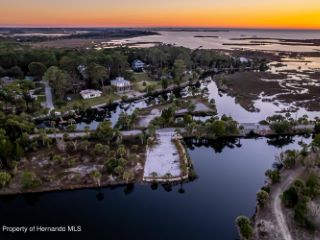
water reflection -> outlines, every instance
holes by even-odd
[[[180,187],[178,191],[180,194],[184,194],[185,193],[185,189],[183,187],[183,182],[181,182],[180,185]]]
[[[4,196],[1,196],[0,198],[0,202],[5,204],[8,203],[8,204],[13,202],[16,197],[16,195],[8,195]]]
[[[134,192],[134,184],[133,183],[131,184],[127,184],[125,188],[124,187],[124,192],[126,195],[130,194]]]
[[[150,185],[151,189],[153,190],[157,190],[158,188],[158,183],[156,182],[152,182]]]
[[[104,199],[104,195],[99,188],[98,195],[97,193],[96,197],[98,201],[103,201]]]
[[[167,192],[172,192],[172,184],[170,183],[165,183],[163,184],[162,185],[163,189]]]
[[[235,148],[239,148],[242,146],[241,143],[241,139],[239,138],[233,138],[229,137],[231,138],[222,138],[215,140],[211,140],[204,138],[197,139],[193,138],[184,139],[187,145],[188,148],[192,150],[198,147],[202,147],[211,148],[216,152],[214,153],[220,153],[226,148],[231,148],[229,149]]]
[[[23,198],[27,204],[27,205],[31,206],[35,206],[38,201],[39,201],[40,195],[39,193],[29,193],[31,194],[26,194],[22,195]]]

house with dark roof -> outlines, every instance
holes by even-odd
[[[142,71],[145,66],[145,63],[140,60],[134,60],[132,63],[132,69],[135,71]]]

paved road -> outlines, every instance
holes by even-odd
[[[54,108],[52,96],[52,90],[47,81],[42,82],[44,83],[45,87],[46,103],[46,108],[50,109],[49,110],[50,113],[53,109],[54,111]]]
[[[143,132],[140,130],[131,130],[127,131],[121,131],[122,136],[126,137],[139,135],[139,134]],[[77,138],[84,137],[89,133],[83,132],[70,132],[72,133],[67,133],[69,138]],[[63,138],[63,137],[65,133],[58,133],[54,134],[47,134],[47,137],[52,139],[57,138]],[[39,136],[38,134],[33,134],[28,136],[30,137],[28,138],[33,139]]]

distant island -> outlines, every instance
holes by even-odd
[[[198,38],[219,38],[219,36],[203,35],[196,35],[193,37]]]

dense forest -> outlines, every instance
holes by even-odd
[[[133,60],[139,59],[146,63],[148,73],[154,80],[158,80],[168,78],[172,78],[176,83],[180,82],[185,71],[193,71],[193,74],[199,74],[206,70],[215,68],[219,69],[224,68],[229,68],[233,69],[249,67],[261,68],[265,68],[265,61],[260,59],[252,59],[248,62],[241,62],[239,58],[230,56],[214,50],[204,50],[200,49],[192,50],[185,48],[166,45],[161,45],[149,48],[135,49],[125,47],[112,49],[105,49],[100,51],[92,49],[36,49],[14,43],[7,42],[0,45],[0,78],[5,76],[17,79],[24,79],[25,76],[32,77],[36,80],[44,79],[49,81],[53,88],[57,99],[62,101],[68,92],[76,93],[85,88],[97,88],[102,89],[115,77],[122,76],[132,81],[132,72],[128,71]]]

